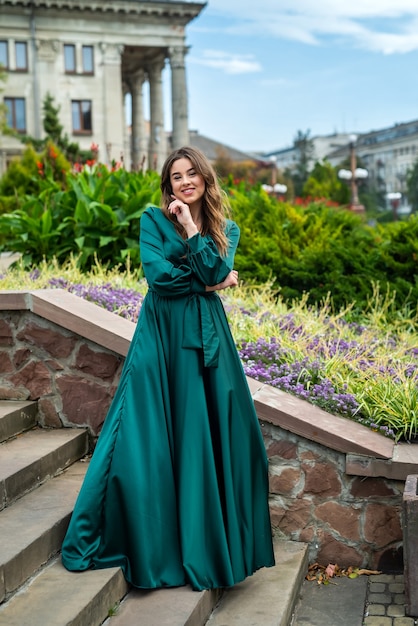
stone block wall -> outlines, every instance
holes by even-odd
[[[58,427],[79,426],[88,427],[91,435],[96,436],[99,432],[117,386],[123,361],[121,356],[88,340],[62,328],[29,312],[0,312],[0,399],[38,400],[40,424],[45,427]]]
[[[317,561],[322,564],[337,563],[342,567],[354,566],[375,569],[381,568],[398,570],[402,564],[401,553],[403,537],[401,519],[404,482],[380,477],[348,476],[345,471],[345,455],[270,424],[263,423],[262,430],[269,460],[270,506],[272,524],[275,531],[287,538],[308,543],[310,563]]]

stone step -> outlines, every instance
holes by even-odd
[[[272,568],[263,568],[241,583],[225,591],[219,604],[207,622],[207,626],[286,626],[290,624],[293,611],[297,602],[308,565],[308,545],[300,542],[284,541],[275,541],[275,551],[276,565]]]
[[[20,497],[84,456],[88,449],[88,436],[86,430],[70,429],[60,429],[54,430],[34,429],[6,442],[1,444],[0,463],[0,510],[8,506]]]
[[[37,420],[37,403],[32,401],[6,401],[0,400],[0,443],[36,426]]]
[[[131,590],[121,603],[115,616],[108,619],[103,626],[135,626],[142,624],[149,626],[232,626],[288,626],[307,570],[308,562],[307,544],[296,542],[275,540],[275,549],[276,565],[272,568],[264,568],[231,589],[224,590],[223,594],[218,590],[197,592],[188,587],[172,589],[161,589],[153,591]]]
[[[132,589],[122,601],[115,614],[104,622],[103,626],[136,626],[140,625],[149,626],[203,626],[207,621],[212,611],[221,598],[222,590],[193,591],[190,586],[184,587],[149,590]]]
[[[59,552],[74,504],[86,471],[89,464],[79,461],[59,475],[47,481],[35,490],[28,493],[0,512],[0,602],[7,598],[27,581],[40,568]]]
[[[59,557],[45,568],[6,603],[0,606],[0,626],[99,626],[112,612],[114,607],[126,594],[128,587],[120,568],[113,568],[97,570],[91,570],[81,573],[75,573],[65,570]],[[143,623],[137,620],[137,624]]]

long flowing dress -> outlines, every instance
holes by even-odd
[[[228,255],[222,258],[210,236],[195,235],[185,241],[159,208],[150,207],[141,216],[140,249],[144,272],[149,285],[117,390],[106,418],[75,506],[62,549],[62,562],[67,569],[79,571],[91,568],[121,567],[128,582],[139,588],[171,587],[189,584],[196,590],[232,586],[262,567],[274,565],[268,502],[268,479],[266,454],[252,399],[220,298],[215,292],[205,292],[205,286],[221,283],[231,270],[240,231],[234,222],[227,220]]]

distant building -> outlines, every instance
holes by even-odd
[[[322,162],[332,152],[337,148],[348,144],[350,135],[345,133],[335,133],[331,135],[321,136],[316,136],[309,139],[312,143],[313,151],[312,157],[309,164],[309,169],[312,169],[314,165],[317,161]],[[293,146],[269,152],[263,154],[263,158],[268,159],[276,163],[278,170],[293,169],[299,160],[299,151],[297,147]]]
[[[82,149],[88,149],[92,143],[98,144],[100,161],[107,162],[123,158],[127,167],[153,166],[160,168],[169,148],[165,140],[162,71],[168,61],[171,74],[172,146],[188,144],[188,103],[185,64],[187,49],[185,42],[185,26],[199,14],[206,3],[186,0],[103,0],[97,3],[86,0],[55,0],[51,3],[40,0],[9,0],[0,2],[0,64],[6,69],[7,77],[1,97],[8,110],[8,123],[15,131],[42,138],[42,104],[48,91],[60,107],[60,120],[70,139],[80,144]],[[21,142],[9,136],[0,136],[0,173],[4,170],[10,157],[23,151]],[[150,128],[148,132],[144,120],[143,84],[149,82]],[[130,92],[132,100],[132,129],[131,142],[127,131],[125,109],[125,97]]]
[[[234,148],[200,134],[194,130],[189,132],[189,141],[190,145],[202,151],[211,162],[215,162],[218,158],[223,157],[227,158],[234,162],[253,161],[257,162],[262,161],[261,157],[257,157],[253,154],[240,151]]]
[[[418,119],[410,122],[397,124],[393,126],[359,135],[355,143],[356,156],[361,159],[362,163],[367,170],[369,179],[374,188],[385,194],[401,193],[400,210],[408,210],[406,178],[408,170],[412,168],[418,158]],[[348,155],[349,145],[330,153],[327,158],[334,166],[338,166]]]
[[[399,212],[408,212],[409,208],[406,193],[407,189],[406,182],[407,173],[418,159],[418,119],[410,122],[397,124],[387,128],[357,135],[355,142],[355,151],[356,155],[368,172],[368,178],[372,186],[384,195],[396,193],[401,193]],[[337,167],[349,158],[351,140],[354,135],[347,133],[312,137],[313,151],[313,157],[310,163],[311,170],[316,161],[322,162],[326,158],[333,166]],[[298,149],[294,146],[263,154],[263,158],[273,160],[279,170],[292,169],[296,165],[299,159]],[[387,200],[388,208],[391,200]]]

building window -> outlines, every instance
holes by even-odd
[[[82,65],[84,74],[94,74],[94,63],[93,46],[82,46]]]
[[[89,100],[72,100],[72,115],[73,133],[78,134],[90,134],[92,131],[92,102]]]
[[[0,41],[0,64],[4,69],[8,69],[9,65],[8,56],[8,42],[6,41]]]
[[[64,61],[65,73],[72,74],[76,72],[76,56],[75,45],[64,44]]]
[[[21,133],[26,133],[26,127],[25,102],[24,98],[9,98],[7,97],[3,99],[7,109],[6,116],[7,125],[11,128]]]
[[[27,46],[26,42],[15,42],[15,49],[16,67],[16,71],[27,71],[28,69]]]

